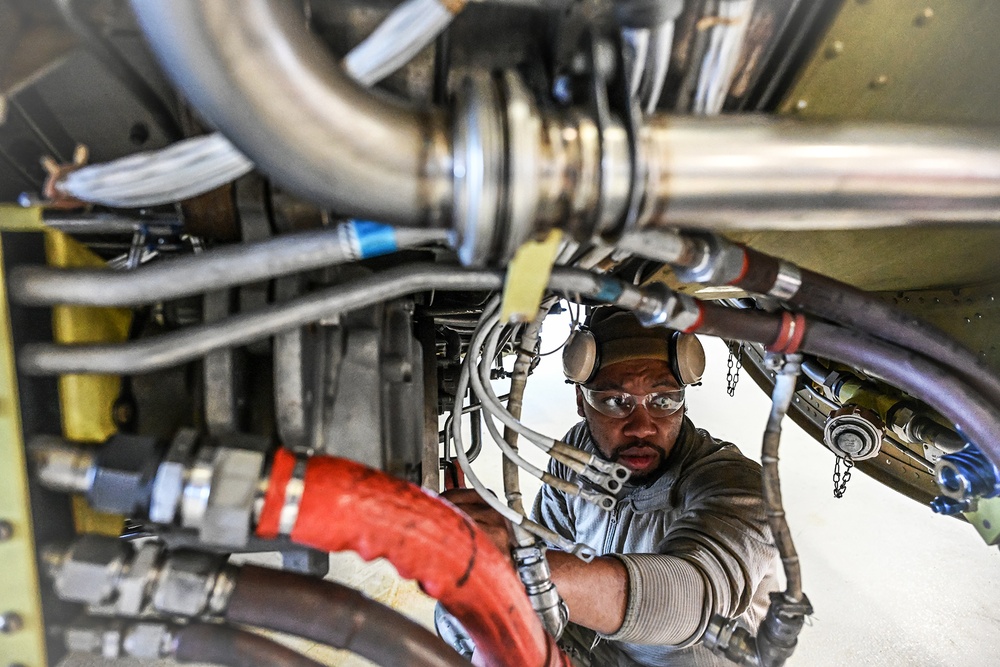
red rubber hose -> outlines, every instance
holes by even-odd
[[[297,520],[289,537],[296,543],[331,552],[353,550],[367,560],[383,557],[393,564],[402,577],[416,580],[427,594],[435,598],[466,627],[477,646],[476,663],[493,667],[567,667],[571,664],[539,622],[519,580],[507,560],[475,523],[447,502],[407,482],[349,460],[320,456],[308,460]],[[276,538],[286,487],[295,465],[295,456],[283,449],[275,457],[257,533],[264,538]]]

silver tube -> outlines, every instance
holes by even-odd
[[[686,118],[654,116],[641,131],[642,154],[645,158],[645,203],[639,217],[639,226],[683,226],[713,229],[843,229],[897,226],[920,222],[1000,222],[1000,138],[991,129],[890,125],[806,124],[792,120],[755,117]]]
[[[167,74],[204,118],[218,128],[265,173],[291,191],[319,205],[340,212],[396,224],[417,225],[438,222],[451,199],[450,146],[441,113],[421,113],[372,94],[352,82],[319,39],[307,31],[304,17],[286,0],[132,0],[131,7]]]
[[[81,373],[115,374],[133,374],[150,372],[194,360],[216,349],[242,345],[340,313],[416,292],[434,290],[495,290],[502,285],[502,273],[483,271],[469,272],[456,268],[422,266],[392,269],[371,277],[313,293],[297,299],[215,322],[123,344],[54,345],[50,344],[26,345],[20,356],[21,367],[26,373],[40,375]]]
[[[498,271],[473,271],[441,266],[413,266],[391,269],[370,277],[310,294],[291,301],[230,317],[220,321],[184,329],[162,335],[121,344],[83,344],[77,345],[27,344],[19,355],[20,369],[30,375],[85,374],[141,374],[163,369],[197,359],[216,349],[244,345],[333,315],[418,292],[429,291],[497,290],[503,285],[503,273]],[[607,285],[618,281],[571,269],[555,269],[549,287],[561,292],[600,297],[606,290]]]
[[[256,243],[227,246],[198,255],[191,255],[145,266],[133,271],[115,271],[88,269],[63,269],[35,266],[20,267],[14,271],[11,283],[13,299],[27,305],[75,304],[96,306],[129,307],[222,289],[358,259],[366,255],[343,227],[277,237]],[[401,230],[393,231],[397,247],[409,247],[426,242],[445,241],[446,233],[442,230]]]

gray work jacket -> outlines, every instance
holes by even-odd
[[[779,560],[764,513],[760,465],[743,456],[734,445],[716,440],[686,419],[661,477],[644,486],[627,486],[619,495],[619,504],[611,513],[545,485],[535,500],[534,519],[571,540],[593,546],[599,555],[611,555],[622,561],[629,573],[629,598],[623,626],[616,633],[599,639],[607,643],[602,652],[620,652],[623,658],[607,664],[698,667],[730,664],[726,659],[712,654],[699,643],[711,615],[738,616],[754,630],[765,615],[771,591],[778,589],[776,575]],[[565,441],[588,452],[598,453],[585,422],[580,422],[567,434]],[[548,469],[554,474],[576,481],[576,475],[554,460]]]

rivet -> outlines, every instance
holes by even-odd
[[[971,318],[967,317],[964,318],[965,323],[971,323]]]
[[[5,520],[0,520],[0,542],[9,540],[13,537],[14,533],[14,527],[9,521]]]
[[[927,7],[918,14],[914,20],[914,24],[919,27],[927,25],[931,20],[934,16],[934,12],[931,7]]]
[[[829,59],[833,59],[837,57],[843,53],[844,49],[844,44],[841,40],[836,40],[829,44],[825,52],[825,56]]]
[[[0,616],[0,633],[7,634],[11,634],[20,631],[24,626],[23,617],[15,611],[8,611]]]
[[[796,102],[795,107],[796,111],[801,111],[805,110],[808,106],[808,101],[804,99],[800,99]]]
[[[975,318],[978,319],[982,319],[983,317],[984,316],[980,313],[975,313]]]
[[[878,89],[883,88],[888,85],[889,81],[889,77],[885,74],[881,74],[874,79],[870,82],[869,87],[873,89]]]

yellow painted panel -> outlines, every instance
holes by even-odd
[[[25,208],[10,204],[0,204],[0,231],[24,232],[29,231],[41,231],[45,229],[41,214],[42,209],[38,207]]]
[[[5,664],[22,664],[28,667],[43,667],[46,663],[43,622],[34,553],[34,545],[17,385],[14,363],[9,310],[7,304],[2,252],[0,248],[0,481],[0,519],[9,522],[14,529],[11,538],[0,542],[0,563],[3,567],[4,576],[0,577],[0,613],[15,612],[23,618],[24,626],[21,630],[8,634],[0,634],[0,656]],[[0,210],[0,220],[5,219],[5,212]]]
[[[948,123],[1000,123],[1000,87],[994,85],[996,63],[1000,62],[1000,41],[996,37],[996,26],[1000,24],[1000,4],[994,0],[876,0],[863,2],[847,0],[817,50],[781,106],[782,111],[812,118]]]
[[[94,375],[65,375],[58,378],[63,435],[70,440],[101,443],[116,431],[112,416],[112,408],[120,392],[121,382],[118,376]],[[127,309],[100,308],[73,306],[55,306],[53,310],[53,334],[57,343],[119,342],[127,339],[132,314]],[[106,264],[86,248],[64,233],[50,230],[46,232],[46,254],[49,265],[63,267],[102,267]],[[74,498],[73,507],[74,522],[77,532],[119,535],[123,526],[123,517],[93,511],[82,498]]]

